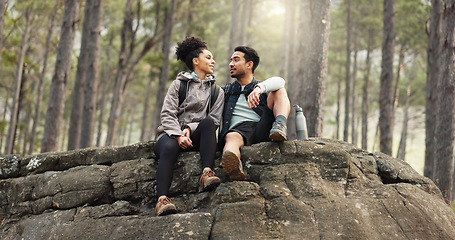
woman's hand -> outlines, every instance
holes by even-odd
[[[192,142],[190,138],[190,130],[189,128],[185,128],[183,131],[183,135],[176,138],[180,147],[183,149],[190,148],[188,147],[193,147]]]
[[[253,91],[248,95],[248,105],[250,108],[254,108],[258,106],[256,105],[259,105],[260,98],[259,98],[262,92],[261,88],[258,86],[256,87],[255,87]]]

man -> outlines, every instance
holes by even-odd
[[[260,61],[260,59],[256,51],[252,47],[238,46],[232,56],[229,64],[231,77],[237,79],[232,84],[228,84],[222,87],[225,93],[225,103],[223,113],[223,122],[220,137],[220,144],[224,144],[222,159],[222,167],[229,175],[232,180],[244,180],[245,176],[240,159],[240,147],[250,145],[256,143],[270,141],[283,141],[287,140],[286,133],[287,129],[286,124],[290,109],[290,102],[286,91],[284,87],[284,79],[277,77],[273,77],[261,82],[257,81],[254,76],[254,72]]]

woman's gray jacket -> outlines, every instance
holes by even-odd
[[[215,84],[215,75],[207,75],[205,80],[196,79],[192,77],[191,73],[187,72],[182,72],[177,75],[177,79],[172,82],[165,97],[161,112],[161,124],[157,129],[156,140],[158,140],[162,135],[167,134],[172,137],[182,136],[183,132],[182,131],[185,127],[189,127],[192,134],[197,127],[200,121],[207,117],[207,116],[212,119],[217,127],[219,127],[223,110],[224,100],[224,93],[222,89],[220,89],[217,99],[211,108],[209,113],[207,115],[207,108],[211,98],[211,83]],[[188,82],[187,86],[186,97],[179,106],[179,90],[181,81],[186,81]]]

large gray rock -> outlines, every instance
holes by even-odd
[[[263,143],[241,149],[247,180],[231,182],[221,168],[214,169],[223,183],[212,192],[198,193],[198,179],[201,171],[199,154],[195,152],[182,153],[175,167],[171,196],[178,209],[178,214],[157,218],[153,212],[156,201],[156,176],[157,160],[152,152],[154,142],[140,143],[126,147],[92,148],[69,152],[44,154],[22,158],[15,156],[7,156],[0,159],[0,226],[1,239],[219,239],[455,239],[455,214],[444,201],[439,190],[433,182],[417,173],[405,162],[380,153],[369,153],[344,142],[328,139],[312,139],[308,141],[290,141],[282,143]],[[220,166],[219,157],[215,163]]]

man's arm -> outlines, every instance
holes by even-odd
[[[285,80],[283,78],[279,77],[272,77],[265,80],[256,85],[255,89],[252,91],[248,97],[248,104],[250,108],[252,108],[256,107],[259,103],[260,99],[259,98],[262,93],[271,92],[276,91],[282,88],[284,88],[285,84]]]
[[[262,92],[260,93],[271,92],[284,88],[285,84],[285,80],[283,78],[279,77],[271,77],[257,84],[257,86],[261,88]]]

